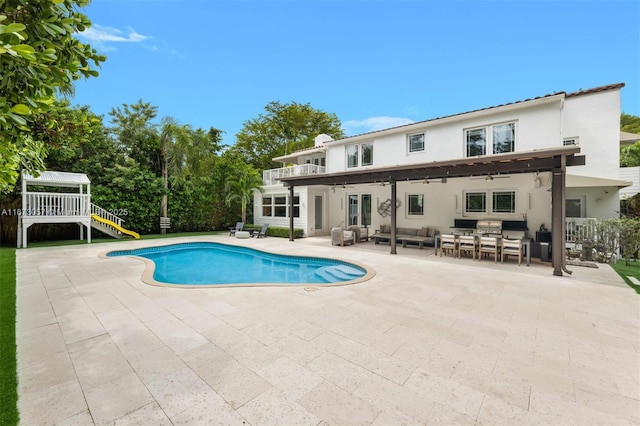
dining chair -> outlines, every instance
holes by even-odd
[[[485,236],[481,236],[479,243],[479,259],[480,261],[483,254],[494,254],[494,262],[497,263],[499,250],[500,250],[499,244],[498,237]]]

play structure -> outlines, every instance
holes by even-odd
[[[86,228],[87,242],[91,243],[91,236],[90,227],[115,238],[122,238],[125,234],[137,239],[141,238],[138,233],[123,228],[124,220],[110,212],[96,205],[91,203],[90,182],[86,174],[51,171],[46,171],[37,177],[22,173],[22,207],[18,222],[18,247],[27,248],[27,231],[30,226],[37,223],[77,223],[80,228],[80,239],[83,240]],[[54,187],[65,192],[47,192],[41,190],[48,187]]]

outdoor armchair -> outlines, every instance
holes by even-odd
[[[332,245],[338,245],[343,246],[346,244],[354,244],[354,232],[352,231],[342,229],[342,228],[337,227],[332,229],[331,234]]]

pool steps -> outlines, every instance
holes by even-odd
[[[329,282],[334,282],[355,279],[363,276],[363,274],[361,270],[345,265],[330,265],[317,269],[316,274],[320,276],[324,279]]]

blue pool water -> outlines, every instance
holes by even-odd
[[[155,263],[154,280],[165,283],[191,285],[240,284],[252,283],[323,284],[344,282],[361,278],[366,275],[366,270],[356,265],[336,260],[310,257],[277,255],[248,248],[215,243],[203,243],[187,243],[156,247],[108,252],[106,256],[137,256],[149,259]]]

